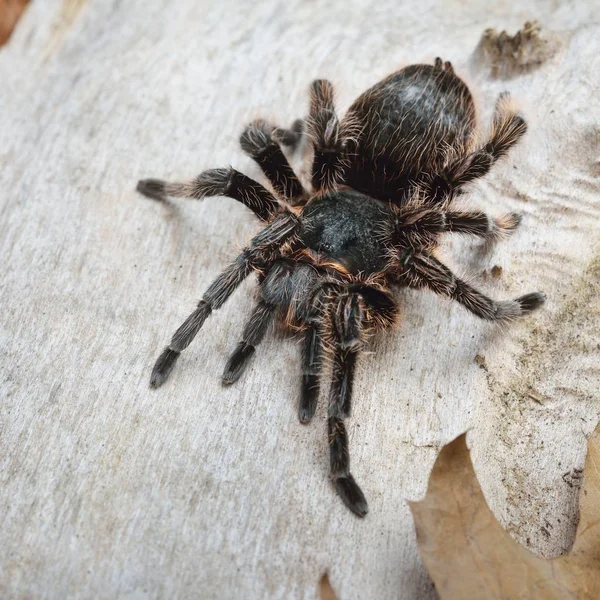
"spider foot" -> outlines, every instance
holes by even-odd
[[[149,198],[156,200],[163,201],[166,199],[165,186],[166,182],[158,179],[147,179],[138,181],[136,188],[138,192]]]
[[[534,292],[512,300],[501,301],[497,303],[495,313],[490,317],[486,317],[492,320],[504,321],[507,322],[521,317],[537,309],[544,304],[546,298],[545,294],[538,292]]]
[[[522,311],[522,314],[526,314],[535,310],[542,306],[546,300],[546,294],[539,292],[530,293],[520,297],[515,300],[520,306]]]
[[[249,124],[241,135],[239,140],[243,151],[251,157],[256,158],[260,157],[274,147],[276,147],[276,143],[273,139],[272,134],[275,128],[262,119],[257,119]]]
[[[311,420],[315,413],[319,394],[319,382],[317,377],[313,375],[305,375],[303,379],[302,392],[298,412],[300,422],[307,425]]]
[[[512,212],[494,220],[494,231],[500,238],[505,237],[513,233],[518,228],[522,221],[522,215],[518,213]]]
[[[154,388],[160,387],[168,378],[180,354],[180,353],[167,347],[161,354],[157,360],[153,368],[150,381],[150,386]]]
[[[244,342],[241,342],[227,362],[221,379],[223,384],[228,385],[235,383],[239,378],[244,370],[248,362],[255,352],[255,347]]]
[[[348,473],[347,475],[336,476],[332,476],[332,482],[337,492],[345,504],[353,513],[362,518],[368,513],[368,505],[365,497],[352,475]]]

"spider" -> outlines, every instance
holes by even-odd
[[[479,318],[503,324],[539,308],[546,301],[543,293],[529,293],[513,300],[494,301],[457,276],[435,256],[442,233],[464,233],[493,243],[514,232],[522,218],[514,212],[495,219],[482,212],[464,212],[451,207],[466,185],[483,176],[526,132],[526,123],[513,108],[507,93],[498,97],[487,142],[477,144],[475,106],[467,85],[455,74],[451,64],[436,57],[434,65],[414,64],[395,72],[360,95],[341,120],[335,110],[333,85],[325,79],[312,82],[309,114],[286,130],[258,119],[247,126],[240,137],[241,148],[260,166],[273,191],[232,168],[209,169],[187,183],[171,183],[155,179],[140,180],[136,189],[148,197],[165,201],[167,196],[201,199],[210,196],[228,196],[247,206],[266,226],[214,281],[156,361],[151,376],[151,387],[160,387],[169,376],[181,352],[188,347],[210,314],[221,306],[250,273],[258,274],[259,299],[243,330],[242,338],[225,366],[222,381],[229,385],[239,378],[274,319],[302,335],[302,377],[298,412],[301,423],[308,423],[314,415],[325,365],[330,373],[327,418],[331,481],[347,507],[361,518],[369,512],[366,499],[351,473],[345,419],[350,415],[354,374],[359,357],[373,335],[391,328],[399,320],[398,293],[402,288],[424,288],[456,301]],[[294,151],[308,140],[312,149],[311,190],[302,183],[289,164],[282,147]]]

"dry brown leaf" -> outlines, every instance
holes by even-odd
[[[319,586],[319,594],[320,600],[339,600],[331,585],[328,578],[328,574],[324,573],[321,578]]]
[[[29,1],[30,0],[0,0],[0,46],[4,44],[9,38],[16,24]]]
[[[567,600],[600,599],[600,425],[589,440],[582,488],[580,494],[580,520],[574,545],[568,555],[549,560],[538,557],[514,541],[495,519],[486,502],[474,472],[464,434],[443,448],[432,471],[426,496],[422,501],[409,503],[415,522],[420,553],[442,600],[483,600],[500,599]]]

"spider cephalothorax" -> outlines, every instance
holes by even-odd
[[[260,165],[274,193],[233,168],[207,170],[188,183],[170,183],[152,179],[140,181],[137,190],[152,198],[229,196],[245,204],[267,225],[213,283],[155,363],[150,384],[157,388],[167,379],[181,351],[189,345],[211,312],[221,306],[250,272],[258,273],[259,301],[243,331],[242,340],[226,364],[222,381],[229,384],[237,380],[274,319],[303,335],[301,392],[298,418],[306,424],[315,412],[325,360],[330,357],[331,381],[328,402],[328,430],[332,481],[347,506],[361,517],[368,511],[365,497],[349,471],[348,443],[344,421],[350,413],[353,377],[358,358],[372,334],[388,329],[397,321],[399,290],[404,287],[425,288],[457,301],[476,316],[490,321],[506,322],[537,309],[546,299],[542,293],[531,293],[514,300],[494,301],[454,275],[434,254],[441,234],[449,232],[469,234],[491,242],[507,236],[520,224],[520,217],[513,212],[495,220],[484,213],[452,210],[452,201],[466,184],[486,174],[496,160],[504,155],[526,131],[525,121],[511,107],[507,94],[498,99],[488,140],[480,146],[475,143],[475,110],[470,92],[448,63],[436,58],[435,65],[413,65],[396,72],[361,95],[340,121],[334,109],[332,84],[321,79],[312,83],[309,116],[286,130],[258,120],[250,124],[240,138],[242,149]],[[295,174],[282,151],[282,145],[294,150],[305,134],[312,148],[312,192],[308,191]]]

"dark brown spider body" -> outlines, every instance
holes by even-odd
[[[461,79],[455,75],[451,67],[441,68],[429,65],[413,65],[394,73],[365,92],[352,104],[342,124],[342,130],[347,123],[358,130],[356,141],[351,140],[347,183],[354,188],[386,201],[402,203],[416,182],[425,183],[441,172],[450,154],[463,148],[468,144],[475,128],[475,108],[470,91]]]
[[[164,199],[167,195],[194,198],[219,195],[230,196],[250,208],[267,225],[229,267],[218,276],[155,363],[150,384],[157,388],[168,378],[180,353],[189,345],[211,312],[221,306],[250,272],[258,273],[259,299],[237,347],[224,368],[223,383],[236,382],[272,322],[276,319],[303,336],[301,393],[298,412],[301,422],[306,423],[314,416],[325,364],[331,365],[331,380],[327,409],[331,480],[347,506],[360,517],[368,513],[365,497],[350,472],[347,434],[343,421],[349,416],[355,366],[371,335],[391,327],[398,320],[400,292],[404,287],[426,288],[458,302],[477,317],[496,322],[506,322],[530,312],[544,303],[544,294],[532,293],[512,300],[494,301],[454,275],[434,254],[442,233],[464,233],[492,242],[511,234],[521,221],[513,212],[495,220],[484,213],[452,210],[452,201],[467,183],[486,174],[496,160],[505,154],[525,132],[527,126],[502,95],[497,104],[488,141],[475,147],[475,108],[468,88],[454,73],[450,64],[437,59],[434,66],[412,65],[388,77],[357,98],[342,121],[336,114],[331,83],[319,79],[312,84],[309,116],[287,130],[257,120],[249,125],[240,137],[241,148],[259,164],[276,194],[234,169],[210,169],[188,183],[172,183],[151,179],[138,182],[138,190],[151,198]],[[307,191],[294,172],[282,150],[282,144],[296,148],[305,128],[313,148],[312,192]]]
[[[316,264],[324,263],[334,265],[340,270],[361,279],[365,278],[381,269],[381,256],[385,254],[384,236],[375,234],[378,223],[382,226],[390,221],[392,212],[388,205],[351,189],[338,189],[313,198],[302,211],[303,230],[300,236],[300,242],[314,258]]]

